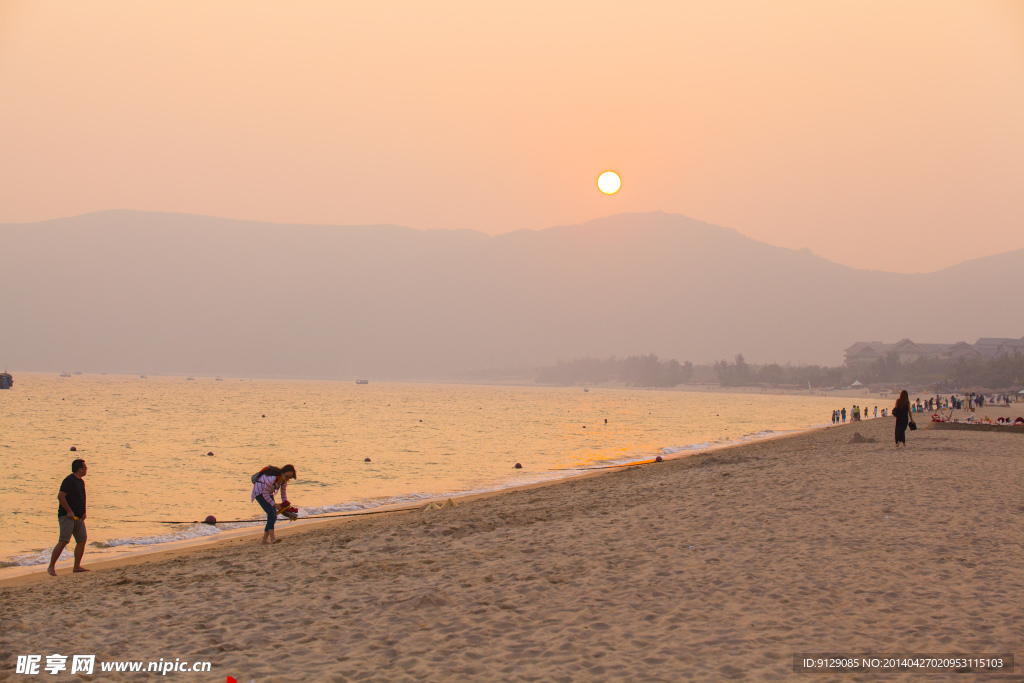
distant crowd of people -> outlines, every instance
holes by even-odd
[[[1018,397],[1010,394],[1003,394],[988,396],[971,392],[963,395],[956,394],[945,397],[938,395],[924,399],[919,397],[912,401],[908,399],[909,408],[911,413],[933,412],[943,410],[967,410],[974,411],[988,405],[1001,405],[1008,406],[1019,401]],[[849,422],[857,422],[872,416],[879,417],[879,409],[876,405],[870,410],[866,407],[854,405],[850,411],[845,407],[832,411],[831,424],[846,423],[849,416]],[[887,417],[891,414],[888,409],[882,408],[881,417]]]
[[[858,422],[871,416],[873,412],[873,417],[879,417],[879,410],[877,405],[873,407],[873,411],[871,411],[866,407],[854,405],[849,413],[850,422]],[[846,423],[848,414],[847,410],[845,407],[832,411],[832,424]],[[883,408],[881,412],[882,418],[887,416],[887,409]]]
[[[945,397],[938,395],[931,397],[924,401],[918,398],[914,406],[917,412],[943,410],[974,410],[982,408],[986,405],[997,406],[1001,404],[1007,406],[1018,401],[1014,395],[1004,394],[986,397],[982,394],[977,394],[972,392],[961,396],[956,394]]]
[[[937,395],[923,399],[919,397],[912,401],[909,397],[907,390],[903,390],[891,412],[884,408],[880,411],[882,417],[892,416],[896,418],[895,438],[896,446],[906,445],[905,435],[908,428],[912,431],[917,428],[913,418],[914,413],[932,412],[935,421],[947,421],[950,417],[933,414],[945,410],[964,410],[974,412],[986,406],[1008,406],[1021,400],[1018,395],[1006,394],[986,395],[970,392],[963,395],[955,394],[948,396]],[[854,405],[848,414],[846,407],[832,411],[832,425],[846,423],[848,415],[851,422],[858,422],[872,415],[879,418],[879,409],[875,405],[870,412],[868,408]],[[998,424],[1024,424],[1024,418],[1000,417],[993,421],[986,416],[983,423]],[[975,422],[975,416],[969,416],[968,422]]]

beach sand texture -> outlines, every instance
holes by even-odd
[[[909,450],[892,449],[892,420],[881,418],[540,487],[471,499],[456,509],[350,519],[286,535],[278,546],[260,548],[252,538],[76,576],[30,577],[0,589],[1,680],[17,680],[13,660],[18,653],[96,653],[99,659],[203,659],[214,663],[209,680],[274,681],[423,680],[655,681],[796,678],[791,669],[793,652],[1024,653],[1024,436],[922,429],[908,435]],[[813,680],[870,680],[866,675],[814,675]],[[140,674],[102,675],[91,680],[150,680]],[[1015,674],[985,674],[985,680],[1024,680],[1019,664]],[[885,680],[922,679],[921,673],[885,675]],[[878,442],[850,444],[855,431]],[[179,679],[207,680],[197,674],[176,674]]]

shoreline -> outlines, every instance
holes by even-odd
[[[678,447],[664,447],[649,458],[627,462],[604,461],[611,464],[592,464],[584,467],[548,470],[552,477],[527,483],[508,485],[507,481],[483,490],[462,491],[424,497],[411,502],[407,500],[355,510],[338,510],[286,523],[283,517],[276,531],[286,533],[348,518],[419,508],[431,502],[443,502],[447,497],[461,502],[508,492],[561,483],[603,471],[610,471],[651,463],[655,454],[667,461],[750,444],[794,436],[812,431],[854,424],[850,421],[833,425],[827,423],[794,430],[782,430],[777,434],[753,433],[737,441],[726,441],[704,445],[708,442]],[[89,565],[103,568],[120,566],[125,563],[134,563],[135,559],[206,548],[240,539],[258,536],[262,533],[262,520],[254,520],[250,525],[220,530],[212,534],[156,543],[126,544],[119,547],[124,550],[86,550],[86,561],[95,558]],[[38,563],[0,567],[0,586],[12,582],[19,582],[31,575],[46,576],[46,560]],[[930,413],[926,411],[915,416],[923,427],[930,424]],[[72,559],[64,559],[57,563],[57,571],[66,571],[72,564]],[[49,553],[47,549],[11,556],[15,558]],[[982,414],[956,410],[957,418]],[[856,424],[865,425],[879,419],[870,417]],[[1020,428],[1000,428],[985,431],[1018,431]],[[142,540],[163,534],[137,536]],[[985,409],[1003,410],[1004,406],[985,407]],[[184,524],[179,529],[194,528]],[[1011,412],[1016,408],[1015,404],[1008,407]],[[338,507],[351,504],[342,502]]]
[[[460,500],[471,500],[481,495],[491,495],[541,485],[549,485],[584,476],[596,470],[618,469],[647,462],[657,456],[670,460],[760,441],[770,440],[837,426],[828,422],[796,429],[766,430],[746,434],[730,439],[726,437],[678,446],[664,446],[644,454],[634,453],[622,459],[596,460],[581,466],[523,471],[528,483],[517,483],[523,478],[508,476],[478,487],[433,494],[426,492],[402,493],[376,500],[320,504],[313,508],[323,510],[318,515],[279,525],[279,529],[299,528],[323,523],[332,518],[382,513],[386,511],[421,506],[450,497]],[[245,526],[213,529],[196,527],[202,523],[168,526],[169,533],[155,530],[136,534],[129,533],[111,537],[116,543],[115,547],[87,548],[87,556],[101,566],[112,566],[135,557],[194,548],[202,548],[239,538],[257,535],[262,532],[262,521],[254,520]],[[0,583],[37,572],[44,575],[50,548],[14,553],[4,561],[37,563],[0,566]],[[835,402],[846,404],[849,400],[887,403],[886,397],[869,397],[866,392],[859,396],[834,396]],[[727,393],[737,397],[755,395],[761,392],[716,390],[712,393]],[[1014,407],[991,406],[984,409],[996,413],[1014,411]],[[695,396],[705,393],[692,391],[688,386],[671,391],[683,391]],[[70,567],[71,559],[65,559],[58,563],[58,568]],[[928,418],[923,414],[917,418],[924,423]],[[860,424],[866,424],[877,418],[868,418]],[[141,541],[137,543],[124,543],[128,539]],[[357,505],[373,505],[360,509]]]
[[[415,512],[431,502],[440,503],[450,498],[458,504],[499,496],[503,494],[554,486],[636,467],[659,465],[672,460],[686,459],[710,453],[799,436],[810,432],[845,426],[841,423],[815,426],[733,443],[713,444],[705,448],[662,454],[663,462],[648,460],[568,470],[571,474],[542,481],[472,493],[462,493],[449,496],[425,498],[413,504],[397,503],[340,514],[334,517],[308,517],[290,523],[280,517],[274,531],[280,537],[373,515],[389,516]],[[263,530],[258,521],[252,526],[223,530],[213,535],[144,546],[129,550],[99,555],[95,562],[89,562],[90,553],[88,547],[82,564],[88,569],[99,571],[142,563],[157,562],[186,553],[245,541],[262,536]],[[58,577],[52,577],[47,574],[46,563],[0,568],[0,587],[25,585],[47,579],[60,578],[69,572],[74,560],[67,559],[57,562]]]
[[[582,476],[468,499],[455,509],[347,518],[294,529],[281,545],[261,547],[252,538],[156,555],[96,571],[0,587],[10,628],[0,631],[0,649],[12,653],[95,653],[99,661],[173,659],[211,662],[213,678],[257,681],[362,680],[784,680],[793,676],[794,653],[969,653],[982,657],[1021,650],[1024,615],[1018,608],[1024,583],[1024,464],[1016,435],[923,429],[908,435],[908,448],[893,448],[891,420],[872,420],[721,448],[659,463],[587,472]],[[268,617],[288,644],[285,658],[265,657]],[[994,680],[1018,680],[1020,669],[987,675]],[[918,680],[920,672],[894,672],[893,680]],[[128,673],[103,680],[133,680]]]
[[[711,398],[695,392],[550,388],[493,389],[462,385],[379,384],[370,389],[333,382],[188,382],[183,380],[118,376],[61,379],[27,375],[20,391],[9,396],[14,422],[0,437],[0,451],[8,454],[17,470],[9,531],[0,544],[0,578],[23,566],[48,564],[52,531],[48,489],[68,474],[62,458],[93,458],[90,491],[89,554],[102,558],[160,544],[166,547],[254,523],[259,509],[240,496],[241,473],[289,452],[307,453],[309,488],[293,489],[302,516],[351,511],[500,489],[575,474],[559,470],[655,458],[664,446],[692,451],[695,444],[752,438],[761,429],[789,430],[822,423],[829,400],[792,396],[739,399],[740,394],[724,394]],[[175,502],[155,510],[144,500],[158,471]],[[139,420],[135,410],[149,400],[168,422]],[[358,413],[382,418],[371,423],[350,420],[338,409],[347,399]],[[185,483],[178,470],[185,465],[203,474],[204,489]],[[188,415],[195,400],[209,408],[197,424]],[[37,415],[55,423],[50,432],[30,426]],[[443,398],[468,401],[454,414]],[[535,426],[523,431],[516,423],[524,413]],[[222,521],[216,528],[199,523],[209,514]],[[221,410],[232,414],[226,423],[216,419]],[[525,413],[505,411],[514,402]],[[631,412],[629,403],[649,408]],[[82,456],[66,456],[69,446]],[[524,469],[511,468],[519,460]]]

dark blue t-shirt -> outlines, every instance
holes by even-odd
[[[86,493],[83,479],[77,477],[73,474],[69,474],[62,482],[60,486],[60,491],[64,492],[66,501],[76,517],[81,517],[85,515],[86,509]],[[58,506],[58,517],[68,516],[63,506]]]

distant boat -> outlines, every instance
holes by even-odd
[[[0,373],[0,389],[8,389],[12,387],[13,383],[13,378],[10,374],[6,372]]]
[[[147,376],[143,374],[139,376],[139,377],[143,379],[147,378]]]
[[[219,376],[215,378],[215,381],[223,381],[223,379]]]
[[[583,388],[584,392],[589,392],[589,388]]]
[[[192,377],[187,377],[186,380],[189,381],[194,381],[194,378]]]
[[[60,374],[60,377],[68,377],[68,378],[72,376],[71,373],[65,371]]]
[[[356,380],[356,384],[361,385],[365,385],[369,383],[369,381],[364,379],[360,379],[362,380]]]

